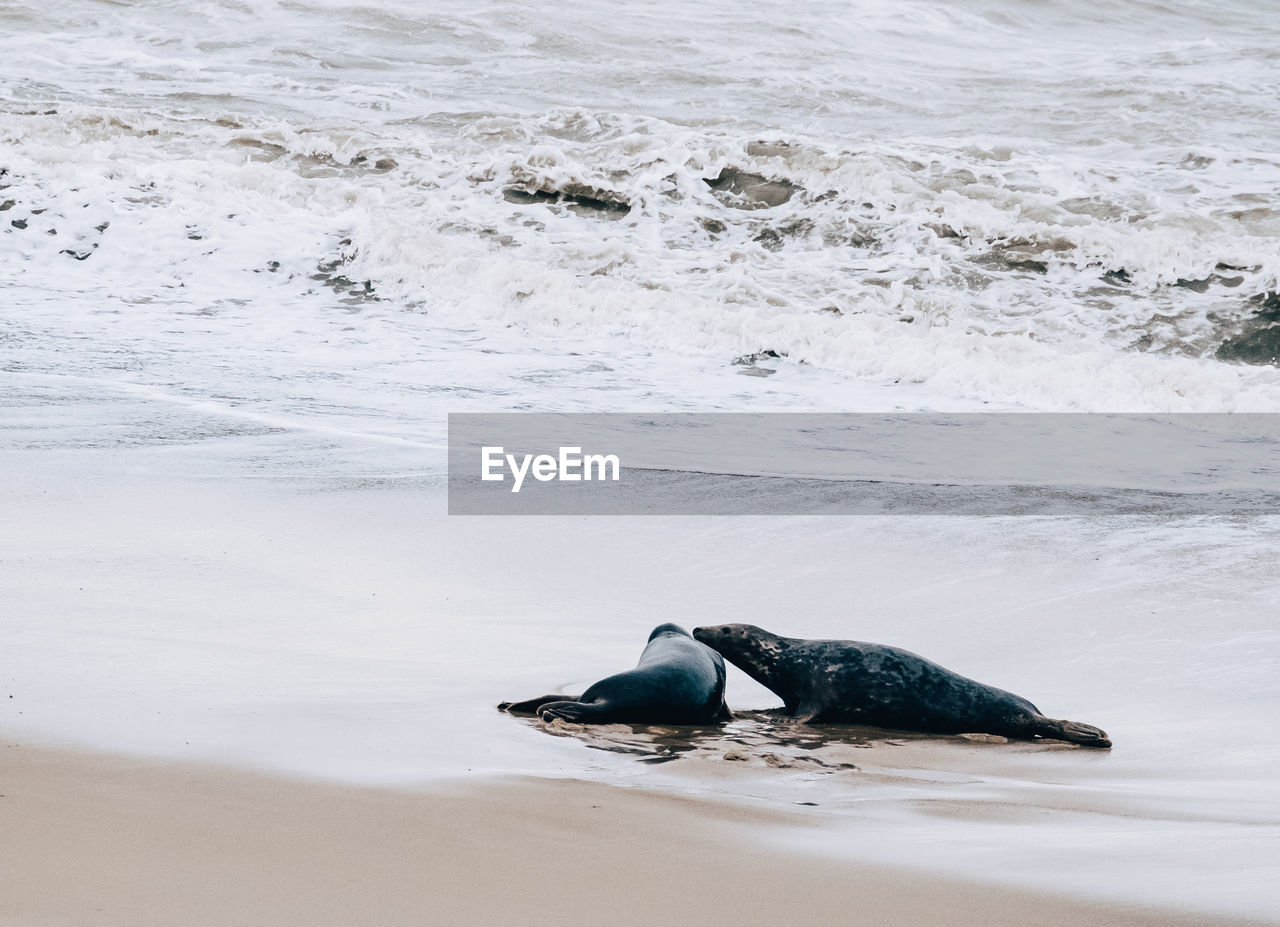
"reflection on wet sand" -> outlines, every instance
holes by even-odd
[[[857,772],[856,751],[877,747],[903,746],[910,741],[924,740],[1005,742],[1004,738],[981,735],[939,736],[848,725],[824,725],[820,727],[797,723],[785,715],[781,709],[737,712],[733,721],[715,726],[685,726],[606,724],[584,725],[555,720],[547,723],[532,717],[526,721],[552,735],[577,739],[589,748],[634,756],[640,763],[659,764],[682,758],[698,761],[716,761],[785,769],[801,769],[826,773]]]

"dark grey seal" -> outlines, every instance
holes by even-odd
[[[1104,731],[1082,723],[1047,718],[1030,702],[1006,691],[974,681],[908,651],[879,644],[839,640],[808,640],[782,637],[752,625],[734,624],[694,629],[694,638],[709,646],[783,699],[786,712],[801,722],[840,722],[931,733],[990,733],[1018,739],[1051,738],[1093,747],[1108,748],[1112,745]]]
[[[732,718],[724,699],[726,670],[721,655],[697,641],[684,628],[668,623],[654,628],[636,667],[596,682],[579,697],[550,695],[515,703],[505,702],[497,706],[502,710],[518,714],[537,714],[544,720],[560,719],[578,723],[690,724],[711,723]]]

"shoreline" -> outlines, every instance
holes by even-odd
[[[406,893],[405,910],[431,902],[415,885],[427,873],[475,923],[510,915],[484,895],[497,871],[549,922],[652,886],[670,886],[682,909],[793,923],[796,911],[880,910],[886,923],[933,922],[910,900],[922,893],[969,905],[965,923],[1009,922],[1044,923],[1041,908],[1083,910],[1082,923],[1168,923],[1174,910],[1188,923],[1275,923],[1276,811],[1268,776],[1277,748],[1254,737],[1275,690],[1256,642],[1266,639],[1267,590],[1248,570],[1274,537],[1231,528],[1224,538],[1250,555],[1224,571],[1222,524],[1150,529],[1020,522],[991,537],[986,525],[953,520],[852,531],[833,521],[743,521],[731,543],[717,524],[657,519],[600,522],[447,520],[439,492],[417,484],[315,484],[288,472],[312,453],[288,439],[274,462],[254,439],[210,463],[194,449],[121,448],[8,450],[3,590],[12,618],[0,632],[8,657],[1,743],[77,745],[106,754],[63,754],[52,779],[30,778],[29,797],[64,781],[54,807],[78,807],[78,819],[115,821],[90,854],[62,811],[26,828],[9,855],[41,843],[45,869],[33,871],[51,899],[68,890],[131,901],[121,925],[154,908],[183,924],[189,916],[129,881],[159,871],[192,910],[219,910],[218,923],[326,923],[322,908],[356,903],[341,894],[309,910],[297,900],[334,893],[323,872],[359,872],[382,891],[360,901],[368,910]],[[493,710],[499,699],[594,681],[600,669],[627,664],[659,614],[694,625],[769,611],[805,616],[812,637],[845,636],[853,587],[869,604],[856,618],[858,635],[922,649],[1107,727],[1122,746],[1104,755],[1075,748],[903,738],[869,740],[778,728],[749,719],[697,737],[605,727],[583,732],[536,730]],[[280,900],[207,842],[232,840],[188,816],[226,761],[301,782],[232,774],[236,838],[269,867],[292,858],[290,845],[328,847],[326,868],[308,861]],[[153,789],[169,803],[143,827],[113,818],[115,806],[145,806],[146,788],[123,789],[111,800],[85,804],[101,770],[176,771]],[[420,790],[405,807],[422,830],[446,828],[438,842],[420,840],[393,816],[342,815],[346,799],[407,783]],[[584,795],[619,796],[610,834],[648,834],[647,842],[613,846],[590,818],[575,830],[559,820]],[[93,909],[59,912],[24,894],[35,921],[0,909],[0,924],[83,924]],[[135,855],[108,877],[100,860],[166,836],[181,821],[186,835],[168,856]],[[589,864],[591,892],[563,910],[544,882]],[[365,844],[344,857],[337,834],[387,833],[399,852]],[[226,907],[242,895],[272,902],[270,918]],[[733,708],[749,709],[751,679],[731,679]],[[742,582],[742,564],[768,562],[769,583]],[[0,813],[15,814],[8,770],[0,774]],[[310,790],[314,775],[353,784],[346,792]],[[278,806],[288,813],[260,836],[252,829]],[[187,847],[208,858],[172,872]],[[392,911],[368,922],[422,922]],[[13,762],[36,747],[0,749]],[[300,824],[314,818],[328,823],[314,835]],[[528,831],[513,844],[508,821]]]
[[[244,924],[490,924],[513,918],[524,924],[599,923],[605,910],[611,923],[827,923],[856,914],[860,922],[902,925],[1115,925],[1119,927],[1260,925],[1263,921],[1119,904],[981,884],[921,872],[788,851],[768,842],[772,833],[818,825],[807,815],[567,779],[504,778],[454,782],[417,790],[340,785],[244,771],[11,743],[0,748],[0,824],[9,879],[0,904],[0,922],[27,927],[51,925]]]

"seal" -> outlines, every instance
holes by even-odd
[[[1104,731],[1083,723],[1047,718],[1030,702],[1012,693],[969,679],[904,649],[879,644],[840,640],[811,640],[782,637],[749,624],[694,628],[694,636],[782,698],[787,713],[803,723],[841,722],[932,733],[988,733],[1019,739],[1050,738],[1092,747],[1109,748],[1112,744]]]
[[[635,668],[607,677],[592,685],[579,697],[550,695],[515,703],[501,702],[499,709],[518,714],[536,714],[544,720],[560,719],[578,723],[692,724],[711,723],[732,718],[724,698],[726,670],[720,654],[694,639],[686,629],[666,622],[653,630]]]

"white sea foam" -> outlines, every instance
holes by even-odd
[[[676,353],[717,366],[761,349],[862,382],[926,384],[943,401],[1065,409],[1259,410],[1280,408],[1278,371],[1218,361],[1216,347],[1245,328],[1280,276],[1280,146],[1262,81],[1277,65],[1256,24],[1119,3],[1088,23],[1014,2],[965,10],[932,4],[866,5],[853,15],[815,5],[783,25],[761,11],[701,9],[674,31],[658,12],[475,10],[443,16],[388,4],[375,9],[259,3],[175,7],[60,4],[7,8],[4,197],[11,201],[0,249],[11,301],[47,318],[81,319],[91,300],[127,302],[134,339],[160,338],[177,306],[216,316],[230,300],[252,300],[262,327],[316,308],[307,291],[327,281],[362,315],[424,312],[443,325],[485,333],[512,324],[543,343],[623,335],[616,351]],[[780,183],[786,201],[765,206],[732,192],[757,178]],[[713,38],[727,14],[741,46],[731,53]]]

